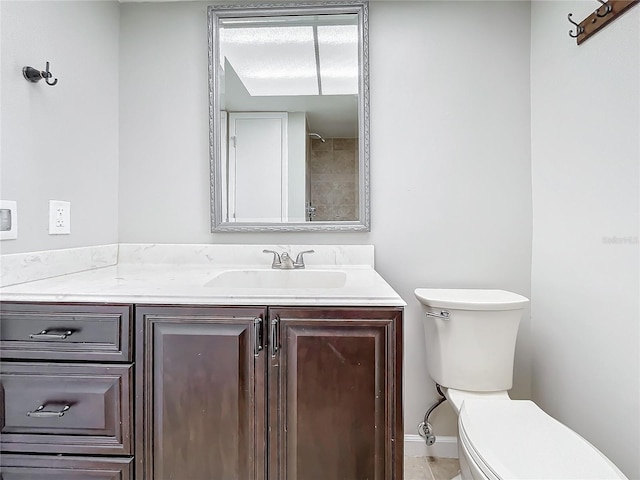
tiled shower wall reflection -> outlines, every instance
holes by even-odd
[[[324,144],[318,139],[311,140],[311,149],[309,158],[310,188],[311,205],[316,208],[316,215],[312,220],[321,221],[353,221],[359,218],[358,203],[359,196],[358,167],[358,138],[326,138]]]

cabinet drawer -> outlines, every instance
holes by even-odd
[[[40,455],[36,456],[6,454],[0,457],[0,479],[5,480],[128,480],[133,479],[132,469],[133,459],[129,458],[69,457]]]
[[[132,365],[13,363],[8,362],[0,365],[0,405],[2,420],[0,441],[2,450],[14,452],[131,455],[132,409]]]
[[[131,361],[131,317],[132,307],[128,305],[79,305],[8,303],[2,302],[0,306],[0,356],[4,359],[80,360],[85,361]]]

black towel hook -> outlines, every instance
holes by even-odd
[[[573,38],[577,38],[580,34],[584,33],[584,27],[580,26],[579,24],[574,22],[571,18],[573,13],[569,13],[567,19],[568,17],[569,22],[571,23],[577,27],[577,32],[574,34],[570,29],[569,34],[569,36]]]
[[[598,7],[595,12],[596,16],[602,18],[608,15],[612,10],[612,5],[602,0],[596,0],[600,3],[605,7],[605,11],[604,14],[600,14],[600,8],[602,7]]]
[[[57,84],[58,80],[57,78],[50,81],[52,75],[49,69],[49,62],[46,62],[46,67],[45,71],[40,71],[32,67],[28,66],[23,67],[23,75],[25,79],[33,83],[40,81],[41,79],[45,79],[45,81],[48,85],[53,86]]]

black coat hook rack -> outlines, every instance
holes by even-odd
[[[640,0],[597,0],[600,4],[592,14],[579,23],[574,22],[571,18],[572,14],[568,14],[568,21],[575,26],[575,31],[569,30],[569,36],[576,39],[578,46],[582,43],[632,7],[640,2]]]
[[[28,66],[23,67],[23,75],[25,79],[31,82],[35,83],[43,79],[48,85],[53,86],[57,84],[58,80],[57,78],[51,81],[52,75],[49,70],[49,62],[46,62],[46,68],[44,71],[40,71],[32,67]]]

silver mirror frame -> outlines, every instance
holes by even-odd
[[[370,231],[370,165],[369,161],[370,143],[369,120],[369,64],[368,1],[358,1],[237,5],[214,5],[208,7],[209,63],[209,131],[211,203],[211,232],[259,232],[288,231],[339,232]],[[359,50],[359,93],[358,97],[359,165],[359,219],[355,221],[322,221],[279,223],[224,222],[223,181],[220,148],[220,105],[217,93],[219,89],[217,72],[214,68],[219,62],[218,53],[219,35],[218,20],[222,18],[266,16],[303,15],[316,14],[358,14]]]

